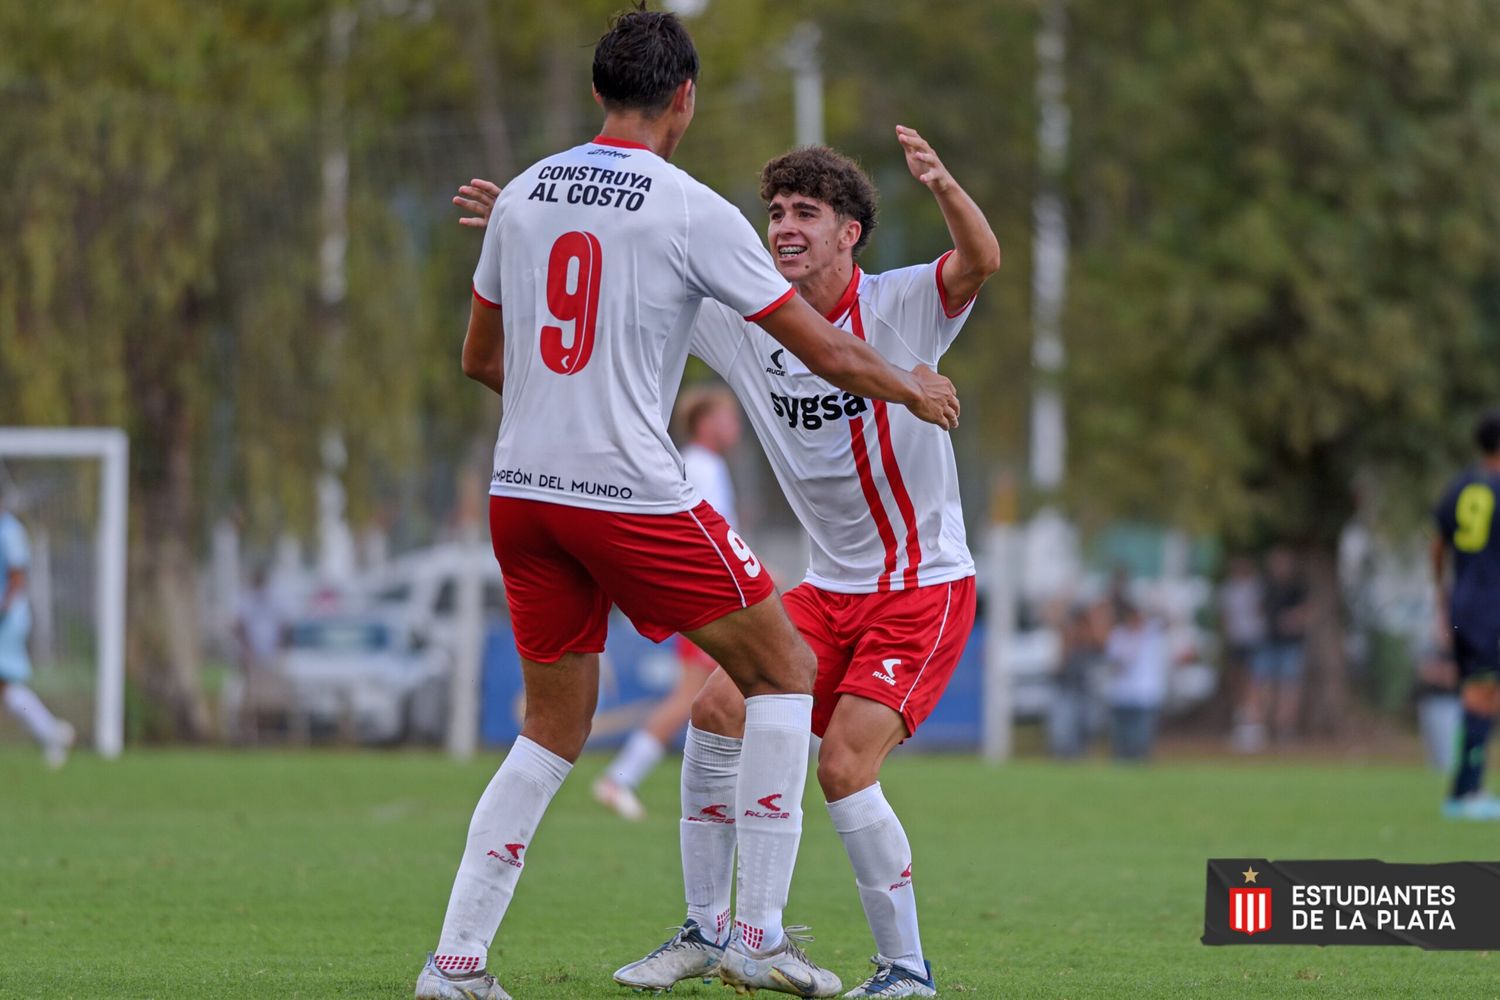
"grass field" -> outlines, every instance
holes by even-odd
[[[457,766],[433,755],[135,752],[111,765],[83,755],[58,774],[44,773],[30,752],[7,749],[0,759],[0,998],[405,998],[437,932],[472,805],[498,758]],[[1205,947],[1199,944],[1206,857],[1375,857],[1402,862],[1500,858],[1496,828],[1439,821],[1434,778],[1416,768],[1232,762],[1137,769],[1024,763],[996,770],[961,757],[893,759],[883,782],[914,843],[925,944],[944,996],[983,997],[1500,997],[1500,957],[1391,948]],[[612,970],[658,943],[681,914],[673,763],[660,767],[643,792],[652,816],[632,826],[600,812],[588,798],[588,785],[604,762],[582,760],[543,824],[490,965],[518,1000],[630,996],[609,981]],[[810,780],[805,835],[788,918],[814,926],[812,954],[851,984],[864,977],[872,950],[845,858]],[[673,996],[732,996],[726,988],[690,983]]]

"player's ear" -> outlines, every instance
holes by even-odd
[[[839,250],[852,249],[858,242],[862,233],[862,226],[857,220],[847,219],[841,228],[838,244]]]
[[[604,100],[596,88],[590,88],[595,102],[603,108]]]
[[[674,112],[692,114],[695,104],[695,84],[693,80],[687,78],[678,86],[673,95],[671,107]]]

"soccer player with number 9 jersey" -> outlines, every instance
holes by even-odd
[[[583,746],[593,717],[609,609],[614,603],[652,640],[683,632],[722,666],[746,701],[745,747],[731,803],[739,834],[740,872],[736,920],[740,952],[759,970],[756,986],[804,996],[831,996],[841,988],[837,977],[809,961],[780,924],[800,838],[815,659],[798,635],[754,552],[694,490],[666,430],[665,410],[680,381],[692,328],[704,303],[719,303],[786,346],[821,375],[848,392],[903,404],[920,420],[955,427],[959,408],[950,382],[922,365],[903,371],[815,314],[776,270],[747,221],[726,201],[668,162],[693,117],[699,57],[677,18],[640,8],[619,15],[595,48],[592,86],[606,117],[598,138],[535,163],[511,181],[495,205],[476,272],[463,360],[465,373],[504,395],[490,494],[492,543],[504,577],[527,698],[521,735],[476,806],[437,949],[418,978],[417,1000],[499,999],[509,996],[485,970],[486,954],[527,861],[543,814]]]
[[[1444,815],[1454,819],[1500,820],[1500,801],[1483,792],[1482,784],[1487,745],[1495,717],[1500,713],[1500,534],[1496,530],[1497,495],[1500,491],[1500,413],[1497,409],[1482,416],[1474,437],[1482,455],[1479,464],[1458,476],[1444,494],[1434,511],[1438,534],[1432,548],[1433,570],[1438,589],[1439,629],[1448,636],[1459,675],[1464,712],[1460,744],[1448,797],[1443,806]],[[1447,562],[1451,551],[1453,567],[1451,590],[1447,586]]]

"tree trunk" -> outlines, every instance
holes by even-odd
[[[167,709],[166,718],[155,716],[145,728],[149,736],[200,741],[210,736],[210,719],[201,679],[201,621],[193,540],[196,528],[193,513],[193,410],[181,366],[193,365],[201,332],[197,303],[191,297],[182,304],[177,325],[153,331],[152,337],[176,337],[178,350],[135,351],[130,354],[129,380],[139,404],[140,461],[133,474],[134,508],[140,512],[142,561],[136,578],[138,598],[131,606],[132,627],[142,638],[135,648],[141,658],[138,670],[148,701]]]
[[[1305,552],[1305,568],[1308,590],[1307,666],[1302,696],[1302,716],[1305,732],[1315,736],[1338,737],[1347,733],[1349,722],[1348,660],[1344,640],[1344,610],[1339,582],[1336,542],[1310,546]]]
[[[503,83],[491,28],[490,4],[481,0],[467,7],[466,29],[463,33],[465,54],[475,73],[477,118],[485,157],[485,168],[489,179],[503,186],[514,176],[516,158],[501,98]]]

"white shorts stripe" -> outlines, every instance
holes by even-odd
[[[940,644],[942,639],[951,605],[951,595],[952,583],[947,585],[947,594],[945,600],[945,607],[935,642],[921,668],[911,684],[897,711],[902,713],[906,705]]]
[[[719,547],[715,544],[707,531],[693,512],[690,510],[686,511],[693,520],[708,542],[711,548],[720,559],[735,586],[740,598],[742,608],[748,606],[742,590],[734,573]]]

